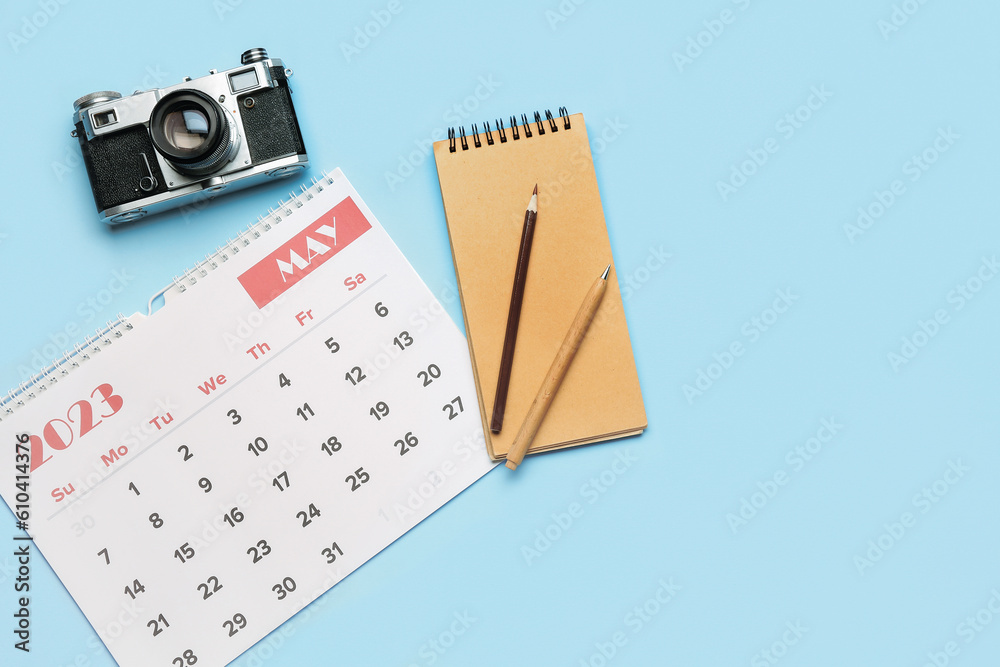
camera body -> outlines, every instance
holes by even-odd
[[[308,158],[292,102],[288,79],[292,74],[279,59],[269,58],[264,48],[244,51],[239,67],[194,79],[186,77],[182,83],[169,87],[137,92],[127,98],[114,91],[94,92],[74,102],[74,135],[78,139],[99,214],[104,222],[114,225],[142,218],[147,215],[297,173],[308,165]]]

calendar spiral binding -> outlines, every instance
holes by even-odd
[[[116,318],[108,321],[105,326],[97,329],[95,333],[76,345],[37,373],[10,390],[4,395],[0,395],[0,421],[8,417],[30,400],[90,359],[92,354],[97,354],[123,336],[125,332],[132,329],[134,325],[120,312]]]
[[[313,178],[311,186],[301,185],[301,193],[291,193],[288,200],[280,200],[275,208],[269,208],[266,215],[258,216],[258,221],[249,225],[193,267],[174,277],[171,283],[150,298],[146,314],[152,315],[154,301],[159,297],[174,293],[183,293],[198,281],[260,236],[291,215],[325,188],[335,182],[333,176],[323,170],[321,177]],[[0,421],[8,417],[30,400],[89,359],[91,354],[99,352],[133,328],[133,324],[120,312],[115,319],[111,320],[103,327],[34,375],[0,397]]]
[[[510,130],[512,140],[516,141],[520,139],[522,133],[526,139],[533,137],[531,125],[532,121],[536,125],[538,135],[544,135],[546,131],[545,126],[548,122],[550,133],[558,132],[559,128],[554,116],[550,110],[545,110],[544,117],[536,110],[531,121],[526,114],[521,114],[520,132],[516,114],[510,116],[510,127],[505,129],[503,118],[495,119],[496,130],[491,129],[490,121],[484,121],[484,131],[481,136],[476,122],[471,125],[473,144],[475,148],[480,148],[484,145],[481,137],[485,138],[486,145],[493,145],[498,141],[505,144],[508,140],[506,129]],[[467,134],[464,126],[459,126],[457,138],[456,131],[454,127],[448,128],[449,152],[453,153],[457,152],[457,142],[460,142],[462,151],[468,151],[470,147]],[[567,108],[563,106],[558,108],[558,115],[562,120],[563,130],[571,130],[571,124]],[[493,139],[496,132],[497,138]]]
[[[289,192],[289,200],[280,200],[275,208],[268,208],[268,214],[259,216],[257,222],[250,224],[221,246],[217,247],[215,252],[208,255],[194,266],[173,279],[171,283],[152,296],[149,302],[148,315],[153,313],[153,303],[158,297],[183,293],[202,278],[206,277],[210,272],[248,246],[256,239],[291,215],[325,188],[335,182],[333,176],[323,170],[320,177],[314,177],[310,186],[300,185],[301,193]]]

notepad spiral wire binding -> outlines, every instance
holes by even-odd
[[[92,354],[97,354],[123,336],[126,331],[130,330],[134,327],[123,314],[119,313],[116,318],[108,321],[105,326],[96,330],[95,334],[88,337],[48,365],[39,370],[39,372],[10,390],[4,395],[0,396],[0,421],[8,417],[27,402],[90,359]]]
[[[522,132],[525,138],[532,138],[531,122],[526,114],[521,114],[521,132],[519,132],[517,115],[510,116],[510,128],[512,140],[519,140]],[[538,111],[534,112],[534,123],[537,128],[538,135],[545,135],[545,122],[549,123],[549,129],[553,134],[559,130],[558,124],[550,110],[546,110],[544,120]],[[496,131],[500,143],[506,143],[508,139],[503,119],[495,119]],[[470,149],[465,127],[460,125],[458,132],[458,140],[463,151]],[[452,127],[448,129],[449,153],[457,152],[456,130]],[[563,120],[563,130],[571,130],[571,124],[566,107],[559,107],[558,115]],[[486,145],[495,145],[494,133],[488,120],[484,124]],[[475,148],[479,148],[483,146],[477,124],[473,122],[471,134]]]

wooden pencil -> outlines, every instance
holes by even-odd
[[[587,293],[563,341],[519,431],[506,456],[506,467],[514,471],[520,464],[536,434],[569,367],[596,313],[607,287],[607,280],[611,267],[610,263]]]
[[[518,328],[523,299],[537,213],[537,193],[538,189],[536,184],[526,210],[514,278],[498,377],[490,428],[492,433],[499,433],[502,427]]]

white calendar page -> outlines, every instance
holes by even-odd
[[[485,449],[467,348],[463,336],[339,170],[279,214],[283,219],[211,269],[199,271],[150,318],[131,318],[134,327],[2,419],[0,437],[11,447],[18,438],[31,455],[29,533],[121,666],[225,665],[492,468]],[[18,506],[14,473],[2,472],[0,491],[13,511]]]

